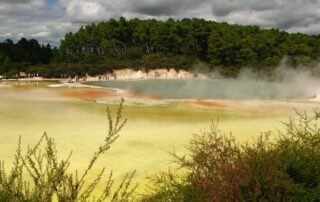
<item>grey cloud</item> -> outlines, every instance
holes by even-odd
[[[235,23],[244,25],[253,24],[268,28],[274,27],[286,30],[292,32],[300,32],[316,34],[320,34],[320,0],[216,0],[115,0],[58,0],[56,5],[48,5],[46,0],[0,0],[0,40],[5,38],[34,37],[43,42],[49,42],[57,45],[66,32],[77,30],[80,25],[116,18],[123,16],[130,18],[138,17],[143,19],[150,18],[154,18],[165,20],[169,17],[180,19],[186,17],[192,18],[197,17],[223,22]]]
[[[162,0],[152,0],[148,1],[142,0],[131,0],[129,4],[129,8],[134,12],[148,15],[153,16],[167,16],[178,15],[183,14],[181,13],[187,14],[187,12],[197,8],[198,7],[202,5],[206,2],[210,2],[207,0],[201,0],[197,1],[191,0],[178,0],[174,1]]]
[[[289,1],[283,0],[271,0],[267,1],[261,0],[212,0],[213,11],[213,15],[217,17],[221,21],[225,21],[234,23],[245,24],[254,24],[265,27],[273,27],[281,29],[290,31],[295,30],[305,30],[304,33],[312,33],[306,29],[302,29],[300,28],[314,27],[319,24],[320,18],[320,0],[293,0]]]
[[[26,4],[32,1],[33,0],[1,0],[0,4],[1,3],[9,3],[16,4],[17,3]]]
[[[261,11],[270,10],[274,9],[279,6],[279,1],[275,0],[267,0],[269,1],[261,0],[212,0],[212,5],[214,14],[217,16],[224,16],[228,15],[233,12],[237,12],[241,11],[250,10]]]
[[[292,3],[285,1],[284,1],[282,6],[274,10],[269,16],[265,16],[265,18],[269,19],[269,20],[274,23],[270,25],[275,26],[276,26],[283,29],[288,29],[297,26],[301,26],[305,27],[311,24],[319,23],[320,15],[319,11],[320,7],[320,2],[318,1],[314,1],[310,0],[312,1],[293,1],[297,3]]]
[[[134,16],[138,16],[142,18],[153,17],[157,18],[182,16],[189,17],[198,17],[196,16],[191,16],[194,10],[198,10],[200,8],[204,8],[200,9],[207,12],[207,8],[202,6],[205,4],[211,5],[210,0],[201,0],[197,1],[191,0],[174,0],[176,1],[168,0],[120,0],[116,1],[110,0],[97,0],[93,1],[89,0],[73,0],[67,4],[67,2],[71,0],[60,0],[62,4],[67,5],[67,14],[70,19],[74,22],[86,22],[99,21],[107,19],[111,17],[116,18],[122,16],[126,16],[130,17]]]
[[[306,29],[301,28],[313,27],[311,32],[314,33],[314,25],[318,24],[320,13],[320,5],[319,0],[292,0],[290,1],[282,0],[200,0],[196,1],[192,0],[119,0],[115,1],[109,0],[60,0],[67,8],[67,15],[72,22],[79,23],[87,23],[105,20],[111,17],[116,18],[122,16],[132,18],[132,17],[165,19],[171,17],[178,19],[185,17],[202,17],[208,19],[214,19],[218,21],[224,21],[232,23],[236,23],[245,25],[250,24],[254,24],[268,28],[273,27],[290,31],[295,30],[305,30],[306,33],[311,33]],[[88,2],[96,6],[96,9],[89,9]]]
[[[134,12],[141,13],[153,16],[171,15],[173,15],[174,14],[176,10],[173,5],[170,5],[170,2],[169,4],[165,4],[157,6],[151,5],[144,5],[133,9]]]
[[[22,4],[16,4],[5,2],[0,2],[0,15],[10,15],[17,16],[22,15],[29,16],[33,16],[37,14],[45,11],[46,1],[42,0],[30,0],[29,3]]]

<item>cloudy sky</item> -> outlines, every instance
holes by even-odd
[[[253,24],[268,28],[273,27],[279,28],[291,32],[301,32],[311,34],[320,34],[320,0],[0,0],[0,41],[7,38],[17,39],[23,37],[32,38],[36,38],[43,43],[49,43],[57,45],[66,32],[72,31],[76,31],[80,25],[124,16],[128,18],[138,17],[143,19],[150,18],[165,19],[169,17],[180,19],[186,17],[198,17],[216,21],[243,24]]]

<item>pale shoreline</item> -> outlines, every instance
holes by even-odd
[[[7,79],[1,79],[4,81],[58,81],[62,83],[70,82],[71,83],[82,83],[94,81],[119,80],[140,80],[163,79],[190,79],[194,78],[201,79],[213,79],[208,75],[203,73],[199,73],[182,70],[178,70],[178,71],[173,68],[167,69],[162,68],[160,69],[155,69],[147,71],[141,70],[135,70],[128,68],[118,69],[112,71],[112,73],[107,73],[99,75],[93,76],[87,75],[83,77],[77,76],[73,78],[51,78],[37,77],[29,78]]]

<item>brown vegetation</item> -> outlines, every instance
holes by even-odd
[[[209,131],[205,131],[201,134],[195,135],[188,147],[189,153],[183,157],[173,154],[179,169],[159,174],[151,179],[152,184],[150,192],[143,199],[143,201],[168,201],[225,202],[244,201],[248,202],[265,201],[320,201],[320,130],[319,126],[320,114],[316,111],[314,114],[298,113],[298,118],[284,124],[285,128],[277,136],[269,132],[263,134],[256,140],[251,143],[239,144],[232,135],[227,135],[218,130],[217,125],[213,124]],[[270,140],[270,136],[273,136],[273,140]]]

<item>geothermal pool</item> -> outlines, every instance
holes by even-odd
[[[232,132],[239,141],[250,141],[253,137],[257,137],[262,131],[272,130],[281,127],[281,121],[286,121],[290,115],[294,114],[294,109],[303,110],[311,110],[319,105],[315,102],[309,103],[299,102],[299,103],[275,100],[243,100],[239,97],[235,100],[228,99],[220,93],[221,97],[213,100],[208,98],[216,94],[212,93],[205,97],[200,96],[209,92],[202,81],[185,88],[189,81],[168,81],[169,84],[160,84],[156,81],[146,81],[142,84],[131,81],[118,81],[112,82],[93,83],[94,85],[105,86],[109,88],[119,88],[123,90],[113,90],[101,88],[69,88],[68,86],[57,88],[48,87],[58,82],[12,82],[0,83],[0,146],[1,150],[0,159],[5,161],[10,166],[17,144],[20,135],[24,149],[29,144],[33,144],[40,138],[45,130],[56,142],[60,157],[65,157],[73,150],[71,169],[83,170],[92,155],[103,140],[107,130],[106,108],[105,104],[109,104],[114,110],[120,101],[120,97],[124,97],[126,101],[123,116],[129,120],[122,131],[118,140],[106,154],[98,162],[92,174],[96,173],[103,167],[115,171],[115,178],[121,178],[127,171],[137,170],[136,180],[144,184],[146,176],[154,174],[173,166],[169,152],[175,150],[182,155],[186,151],[184,147],[194,134],[209,127],[211,121],[219,120],[220,129],[227,132]],[[195,91],[187,91],[192,87],[203,90],[200,94]],[[213,82],[210,91],[217,88]],[[183,90],[176,91],[176,85]],[[196,93],[190,96],[189,92]]]
[[[318,87],[320,83],[318,82],[309,83],[302,80],[271,81],[243,78],[241,79],[227,79],[213,80],[197,79],[175,80],[167,80],[163,79],[153,80],[128,80],[124,81],[118,80],[90,82],[90,85],[98,86],[108,88],[125,89],[145,95],[176,99],[198,99],[241,100],[277,100],[290,99],[305,98],[313,96],[317,94],[319,90],[315,87]]]

